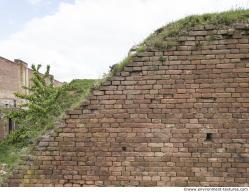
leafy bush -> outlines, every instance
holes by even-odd
[[[18,110],[14,110],[8,113],[7,117],[11,118],[15,121],[18,126],[18,129],[7,137],[2,143],[7,143],[16,144],[20,146],[24,146],[32,142],[36,136],[40,135],[40,131],[44,131],[53,127],[54,122],[56,117],[60,116],[63,112],[83,96],[84,96],[87,91],[90,87],[93,81],[94,80],[73,80],[71,83],[62,85],[62,86],[55,87],[53,81],[53,77],[49,73],[50,68],[48,65],[46,71],[43,76],[39,71],[41,65],[36,66],[32,65],[33,74],[30,87],[22,87],[26,90],[26,93],[15,93],[16,97],[23,99],[24,103],[20,105]],[[83,81],[88,84],[82,86]]]
[[[7,164],[10,170],[20,159],[21,155],[24,155],[27,150],[29,145],[35,142],[37,138],[47,130],[53,128],[54,122],[62,115],[65,110],[70,108],[80,102],[87,95],[95,80],[74,80],[69,83],[65,83],[60,86],[54,86],[53,77],[49,74],[50,68],[48,65],[44,76],[39,71],[42,65],[32,65],[33,74],[30,87],[23,87],[26,93],[15,93],[16,97],[23,99],[23,103],[18,106],[18,108],[7,113],[6,117],[11,118],[16,122],[18,128],[10,134],[2,141],[0,143],[0,164]],[[0,175],[0,184],[2,179]]]

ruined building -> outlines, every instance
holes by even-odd
[[[122,67],[113,71],[113,76],[100,86],[94,90],[82,104],[73,110],[68,111],[60,126],[55,128],[42,137],[33,151],[21,165],[17,166],[12,175],[6,182],[6,186],[249,186],[249,94],[249,30],[248,13],[237,18],[247,18],[243,21],[232,18],[227,19],[228,13],[224,20],[221,15],[186,18],[179,23],[157,30],[137,52],[128,58]],[[197,25],[201,20],[204,24]]]
[[[14,62],[9,60],[2,57],[0,57],[0,140],[6,136],[11,131],[15,128],[15,123],[10,119],[5,119],[3,118],[3,114],[6,110],[15,109],[18,104],[18,103],[22,102],[21,100],[15,97],[14,93],[16,92],[20,92],[27,91],[22,88],[24,86],[28,87],[30,84],[30,80],[32,76],[32,70],[28,67],[27,63],[23,62],[22,60],[16,59],[15,58]],[[61,83],[55,80],[55,82],[58,86]]]

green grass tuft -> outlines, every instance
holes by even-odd
[[[128,56],[119,63],[116,65],[115,66],[113,69],[112,71],[111,69],[111,76],[112,76],[118,73],[119,72],[121,72],[127,64],[131,62],[132,58],[132,56],[128,55],[130,56]]]
[[[157,30],[145,40],[143,44],[144,44],[151,47],[164,48],[168,48],[168,45],[167,38],[174,37],[175,37],[180,33],[184,31],[188,31],[192,29],[194,27],[206,25],[224,26],[228,26],[234,23],[238,22],[249,23],[249,10],[238,9],[236,10],[232,10],[219,13],[211,13],[199,15],[194,15],[186,17],[175,22],[170,23],[167,25]]]

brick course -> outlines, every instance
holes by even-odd
[[[137,54],[133,60],[123,70],[92,93],[82,105],[72,111],[68,111],[61,124],[41,138],[31,156],[25,158],[24,165],[19,165],[8,180],[6,185],[11,186],[249,186],[249,147],[248,143],[249,137],[248,119],[249,115],[249,60],[248,25],[240,24],[220,29],[210,25],[183,34],[178,37],[178,45],[162,50],[155,49]],[[210,36],[215,36],[216,40],[210,40]]]

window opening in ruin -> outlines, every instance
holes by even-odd
[[[213,133],[207,133],[206,137],[206,141],[212,141],[213,137]]]
[[[126,151],[126,147],[124,145],[122,148],[122,151]]]
[[[8,121],[9,129],[9,134],[13,129],[13,122],[11,118],[10,117]]]

